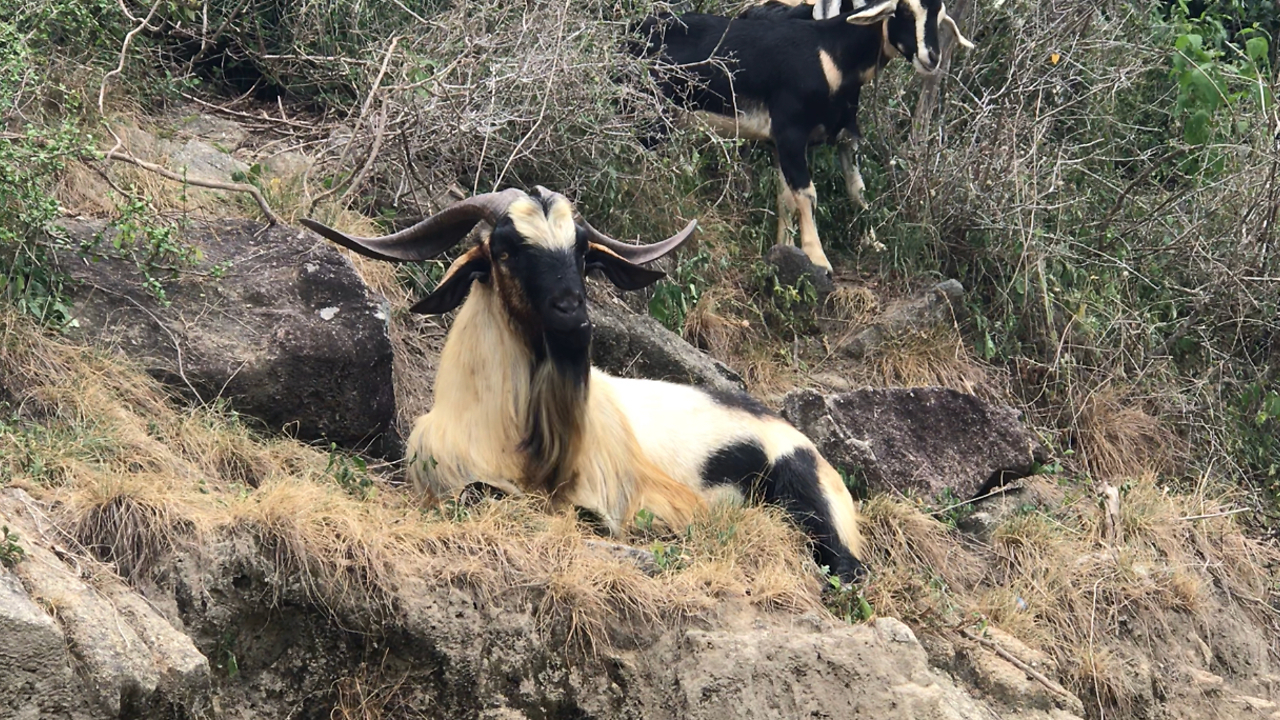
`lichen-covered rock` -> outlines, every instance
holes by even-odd
[[[8,708],[15,720],[37,720],[50,717],[68,716],[81,690],[72,672],[65,637],[55,620],[30,599],[16,575],[0,566],[0,708]]]
[[[375,453],[396,454],[397,444],[389,437],[394,411],[392,356],[385,303],[370,293],[348,259],[333,246],[292,227],[267,227],[248,220],[226,220],[186,231],[181,239],[202,251],[201,269],[219,272],[185,274],[164,284],[166,305],[143,289],[144,278],[133,263],[105,256],[83,261],[73,249],[58,253],[59,264],[76,282],[71,299],[80,337],[110,344],[140,361],[151,374],[190,398],[205,402],[224,397],[240,413],[260,420],[271,430],[289,432],[304,440],[329,440],[348,447],[370,447]],[[109,245],[114,232],[98,220],[66,219],[62,224],[76,243]]]
[[[1035,463],[1045,460],[1043,445],[1024,427],[1016,410],[988,403],[975,396],[943,387],[866,389],[826,396],[812,390],[797,390],[785,396],[782,414],[816,443],[827,459],[847,472],[861,475],[873,490],[909,491],[931,497],[949,488],[961,498],[969,498],[992,486],[1031,474]]]
[[[773,277],[781,286],[796,287],[803,281],[807,281],[814,288],[816,303],[821,304],[835,289],[834,281],[826,269],[816,266],[800,248],[790,245],[773,245],[766,254],[765,259],[773,268]]]

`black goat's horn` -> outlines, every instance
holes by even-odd
[[[328,239],[367,257],[392,262],[420,261],[434,258],[457,244],[482,220],[494,225],[503,216],[512,202],[527,195],[519,189],[512,188],[499,192],[477,195],[460,201],[408,228],[387,236],[371,238],[349,236],[310,219],[299,220],[301,224]]]
[[[620,257],[634,264],[645,264],[661,258],[674,250],[690,238],[697,225],[697,220],[692,220],[677,234],[660,242],[647,245],[635,245],[624,243],[604,235],[593,228],[586,221],[582,220],[583,227],[588,232],[591,241],[603,246],[616,254]]]

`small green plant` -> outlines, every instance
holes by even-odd
[[[677,570],[684,566],[683,550],[680,546],[659,541],[654,541],[649,548],[654,558],[654,562],[661,571],[666,572]]]
[[[635,523],[636,528],[642,532],[652,532],[655,520],[655,515],[647,509],[642,508],[636,512]]]
[[[954,528],[975,512],[974,503],[966,503],[950,488],[946,488],[934,499],[940,507],[934,514],[945,525]]]
[[[376,493],[376,487],[372,478],[368,472],[366,460],[358,456],[348,455],[339,451],[335,443],[330,443],[328,459],[325,471],[346,493],[359,500],[366,500],[372,498]]]
[[[26,551],[18,544],[19,536],[11,531],[6,525],[0,528],[0,564],[8,568],[12,568],[26,558]]]
[[[231,180],[235,182],[251,184],[260,190],[264,190],[263,180],[265,172],[263,166],[259,163],[253,163],[247,171],[234,170],[231,174]]]
[[[831,574],[828,567],[822,566],[827,586],[824,596],[824,604],[832,614],[848,623],[866,622],[874,616],[874,610],[867,599],[863,595],[859,587],[845,584],[838,576]]]
[[[1174,112],[1184,117],[1183,138],[1190,145],[1205,145],[1215,138],[1227,140],[1250,131],[1246,120],[1234,124],[1221,122],[1221,113],[1250,101],[1256,109],[1272,107],[1269,85],[1269,41],[1261,27],[1247,27],[1236,34],[1228,29],[1229,19],[1216,9],[1207,9],[1197,17],[1187,8],[1191,0],[1178,0],[1173,9],[1173,21],[1178,33],[1174,41],[1172,72],[1177,84]]]
[[[154,216],[145,198],[127,197],[118,204],[119,216],[111,222],[106,230],[81,246],[81,252],[87,254],[104,252],[103,243],[109,239],[110,253],[132,261],[143,275],[143,288],[165,306],[170,303],[163,282],[197,266],[202,256],[199,249],[176,240],[172,227],[154,222]],[[219,269],[219,273],[226,271],[224,267]]]
[[[668,279],[657,284],[649,304],[649,314],[675,332],[680,332],[690,311],[697,305],[703,294],[711,284],[707,279],[708,271],[712,267],[711,257],[704,249],[700,249],[694,256],[681,260]]]
[[[220,639],[214,654],[216,669],[225,673],[228,678],[233,679],[238,675],[239,671],[237,656],[234,651],[234,646],[237,638],[234,630],[228,629]]]

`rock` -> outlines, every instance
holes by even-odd
[[[248,173],[250,165],[231,156],[228,151],[199,140],[191,139],[170,154],[168,166],[178,173],[184,173],[187,177],[225,182],[233,182],[232,175],[238,172]]]
[[[1241,695],[1234,698],[1238,703],[1259,714],[1270,713],[1276,710],[1277,703],[1261,698],[1250,696]]]
[[[696,385],[723,392],[743,392],[746,384],[736,372],[697,349],[650,317],[636,314],[606,292],[591,292],[590,316],[593,326],[592,363],[614,375],[661,380]]]
[[[896,620],[884,618],[871,625],[832,627],[823,632],[768,627],[749,631],[688,631],[685,637],[686,650],[675,672],[682,710],[675,716],[699,720],[744,720],[752,718],[856,717],[975,720],[994,720],[1001,716],[956,688],[951,681],[928,667],[926,654],[909,630]]]
[[[985,636],[1011,655],[1049,680],[1049,686],[1031,677],[1023,670],[985,646],[974,643],[967,644],[957,651],[955,664],[959,672],[990,697],[1007,707],[1020,709],[1045,711],[1062,710],[1075,715],[1084,715],[1083,702],[1052,679],[1059,669],[1047,654],[1029,647],[1016,638],[994,627],[988,627]]]
[[[390,426],[395,414],[392,380],[392,354],[385,302],[370,293],[351,264],[336,248],[293,227],[266,227],[247,220],[225,220],[185,232],[183,240],[202,250],[201,270],[225,267],[222,278],[190,273],[164,284],[167,306],[143,290],[143,277],[132,262],[105,257],[86,262],[73,250],[58,251],[58,264],[76,281],[71,298],[80,338],[112,345],[140,362],[152,375],[195,401],[209,402],[222,396],[240,413],[261,420],[271,430],[289,432],[306,441],[332,441],[346,447],[369,447],[375,454],[396,455],[399,451]],[[89,244],[105,229],[101,221],[67,219],[63,223],[72,240]]]
[[[0,698],[6,707],[30,712],[17,717],[139,718],[198,717],[210,707],[211,686],[208,663],[189,638],[177,630],[134,591],[103,570],[89,576],[80,566],[70,567],[51,551],[49,538],[42,536],[28,509],[34,502],[21,491],[9,490],[0,499],[0,521],[19,532],[27,556],[10,572],[0,571]]]
[[[76,704],[78,695],[83,689],[73,674],[67,651],[67,641],[57,623],[30,599],[16,576],[0,566],[0,706],[14,712],[13,720],[37,720],[41,718],[63,716]]]
[[[861,474],[873,490],[911,491],[931,498],[949,487],[961,498],[972,498],[999,484],[1031,474],[1034,464],[1046,459],[1042,443],[1023,426],[1017,410],[991,405],[976,397],[946,387],[866,389],[826,397],[809,389],[790,392],[783,400],[783,416],[813,440],[830,462],[850,473]]]
[[[1187,667],[1186,670],[1192,685],[1202,693],[1216,695],[1221,694],[1225,681],[1221,676],[1210,672],[1193,667]]]
[[[919,296],[889,307],[874,322],[871,326],[855,334],[838,346],[838,350],[849,357],[858,359],[873,351],[886,341],[913,332],[919,332],[940,326],[951,326],[956,320],[956,316],[962,308],[963,285],[955,280],[946,280]]]
[[[957,528],[961,531],[985,542],[989,541],[995,528],[1000,524],[996,515],[987,511],[977,511],[966,516],[957,523]]]
[[[781,285],[789,287],[797,287],[802,279],[806,279],[812,284],[816,294],[817,302],[820,306],[836,288],[829,272],[813,264],[800,248],[790,245],[775,245],[766,253],[765,260],[774,267],[774,279]]]
[[[197,112],[175,117],[172,127],[176,132],[218,145],[226,152],[235,150],[248,139],[249,133],[240,123],[222,116]],[[174,115],[185,111],[189,108],[180,108]]]

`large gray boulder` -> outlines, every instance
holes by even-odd
[[[143,289],[144,277],[132,261],[100,255],[84,259],[76,249],[61,250],[56,258],[75,282],[72,297],[76,335],[96,343],[108,343],[137,360],[155,377],[195,401],[208,402],[224,397],[239,413],[258,419],[271,431],[285,431],[307,441],[332,441],[348,448],[368,448],[376,454],[396,454],[396,442],[390,436],[395,407],[392,380],[392,348],[387,329],[388,310],[381,299],[371,294],[349,261],[333,246],[294,227],[267,227],[249,220],[222,220],[186,231],[180,238],[202,252],[198,270],[164,283],[165,303]],[[114,231],[98,220],[68,219],[61,223],[75,243],[109,249]]]
[[[867,389],[827,396],[812,390],[793,391],[784,398],[782,415],[813,440],[830,462],[852,474],[860,474],[874,491],[894,490],[932,497],[950,488],[960,498],[970,498],[992,486],[1032,474],[1035,464],[1047,459],[1042,443],[1022,424],[1018,410],[992,405],[975,396],[944,387]]]

